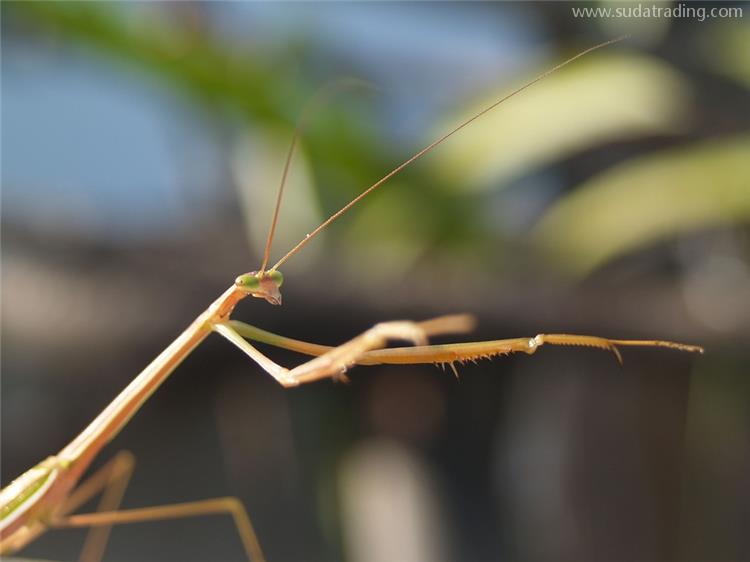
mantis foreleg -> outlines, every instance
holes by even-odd
[[[443,344],[385,349],[375,349],[364,352],[356,360],[357,364],[366,365],[385,364],[450,363],[476,360],[518,352],[532,354],[543,344],[593,347],[608,350],[615,354],[618,362],[623,362],[617,346],[634,346],[670,348],[690,352],[703,352],[703,347],[661,340],[623,340],[611,339],[594,336],[566,334],[540,334],[534,337],[526,337],[476,342]],[[237,334],[249,339],[310,355],[320,355],[336,348],[283,337],[236,320],[227,323]],[[464,318],[465,328],[469,330],[470,318],[465,316],[444,318]]]
[[[318,346],[260,331],[277,343],[266,342],[306,353],[317,357],[292,369],[287,369],[275,363],[250,344],[235,330],[235,326],[250,326],[239,322],[230,321],[214,325],[214,330],[237,346],[277,380],[284,388],[325,378],[342,376],[350,365],[358,363],[368,352],[385,347],[389,340],[401,340],[410,342],[421,348],[426,347],[427,338],[432,335],[469,331],[473,325],[473,321],[469,315],[451,315],[437,318],[423,322],[399,321],[381,323],[374,326],[360,335],[337,347]],[[299,346],[305,347],[308,351],[304,351]]]

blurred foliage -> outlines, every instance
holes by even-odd
[[[34,26],[41,26],[45,33],[77,40],[95,48],[95,52],[116,56],[142,70],[152,72],[162,80],[208,104],[224,105],[231,103],[258,118],[275,119],[284,114],[284,93],[295,88],[286,73],[273,73],[273,60],[268,60],[268,64],[261,64],[259,59],[224,49],[200,29],[181,24],[165,12],[160,14],[158,4],[138,9],[130,5],[127,12],[121,10],[115,5],[79,2],[29,2],[9,4],[6,14],[11,17],[21,16]]]
[[[204,110],[233,124],[257,127],[293,126],[301,108],[319,85],[309,84],[294,61],[297,51],[303,50],[304,45],[286,45],[284,50],[264,50],[262,58],[255,51],[224,45],[206,29],[199,26],[191,27],[184,18],[181,24],[176,11],[181,5],[157,4],[127,4],[123,6],[80,2],[12,3],[7,15],[20,17],[35,29],[40,29],[46,34],[55,33],[92,48],[92,54],[107,54],[155,77],[178,92],[201,104]],[[356,161],[364,169],[383,166],[376,156],[371,162],[366,155],[374,154],[356,123],[342,115],[338,105],[327,109],[316,118],[317,126],[310,127],[307,134],[316,156],[325,155],[322,161],[348,168]],[[183,4],[184,10],[199,9],[199,5]]]
[[[750,137],[746,136],[700,143],[694,146],[669,150],[633,159],[610,169],[586,182],[552,208],[534,229],[535,242],[563,269],[577,275],[585,274],[615,257],[678,234],[736,223],[750,223]]]
[[[490,194],[524,177],[606,144],[655,137],[677,137],[691,130],[692,91],[688,78],[655,57],[618,54],[617,48],[596,53],[571,65],[487,116],[440,148],[440,154],[405,171],[396,184],[376,194],[331,237],[357,263],[379,263],[376,276],[365,270],[357,282],[373,283],[406,272],[432,251],[449,257],[459,252],[476,255],[476,261],[490,264],[504,258],[495,219],[477,221],[486,211]],[[306,74],[304,59],[309,39],[263,48],[262,56],[250,40],[229,46],[190,12],[206,8],[198,4],[152,4],[119,6],[110,4],[34,2],[12,4],[6,12],[32,29],[70,39],[149,73],[197,103],[223,126],[241,132],[232,160],[236,184],[243,190],[244,211],[256,252],[262,248],[273,192],[279,176],[285,131],[291,130],[301,107],[321,85],[321,76]],[[629,162],[588,181],[555,201],[548,196],[549,211],[534,231],[540,263],[581,275],[622,254],[691,230],[747,221],[748,168],[739,153],[748,147],[740,140],[676,150]],[[293,243],[340,206],[391,169],[415,149],[383,142],[373,119],[351,117],[358,104],[338,100],[321,111],[312,122],[291,175],[291,182],[276,249]],[[725,38],[719,68],[741,79],[747,74],[747,61],[740,46],[748,28],[737,25]],[[491,86],[478,102],[475,96],[426,135],[425,143],[512,88]],[[292,260],[292,268],[304,269],[306,261]]]
[[[738,23],[717,28],[710,36],[711,44],[718,47],[717,57],[711,61],[719,70],[743,83],[746,87],[750,87],[750,50],[748,46],[750,42],[750,26]]]
[[[657,134],[675,134],[685,130],[689,101],[689,86],[682,76],[667,65],[651,57],[614,55],[603,51],[591,55],[555,73],[539,85],[510,100],[501,110],[490,113],[473,125],[471,133],[452,140],[435,166],[435,171],[456,189],[494,189],[531,170],[537,170],[582,151],[610,142]],[[442,122],[431,135],[436,136],[451,123],[463,121],[496,99],[500,88],[492,86],[479,103],[473,103],[459,115]],[[503,88],[512,91],[545,70],[540,69],[517,81],[514,86]]]
[[[92,49],[92,54],[106,54],[156,78],[197,103],[220,123],[231,123],[231,129],[250,131],[262,155],[269,148],[263,137],[275,139],[283,127],[290,134],[302,107],[322,85],[319,76],[305,76],[298,59],[306,52],[304,43],[281,46],[277,49],[264,48],[262,55],[254,50],[222,46],[220,39],[202,28],[192,28],[174,17],[177,6],[166,4],[127,5],[120,11],[117,6],[89,3],[14,3],[8,11],[10,17],[21,18],[31,29],[73,40]],[[334,103],[322,108],[306,129],[304,140],[289,181],[310,182],[320,202],[318,213],[307,213],[307,222],[294,230],[294,235],[284,233],[285,223],[283,216],[278,241],[297,239],[403,159],[404,153],[380,139],[372,127],[373,119],[354,119],[351,113],[356,104],[342,95]],[[414,179],[409,189],[431,200],[432,205],[420,207],[423,219],[438,229],[449,223],[454,239],[462,240],[472,229],[467,222],[446,217],[445,212],[457,208],[452,195],[432,191],[429,182]],[[270,201],[281,174],[280,160],[273,156],[267,161],[254,157],[252,161],[266,170],[253,170],[250,178],[237,178],[241,188],[267,192],[259,196],[243,194],[243,201]],[[264,204],[244,208],[256,250],[261,251],[272,206]],[[314,163],[307,181],[299,168],[305,161]],[[443,238],[439,232],[432,231],[424,241]],[[404,241],[407,236],[396,226],[393,235]],[[234,165],[235,174],[248,172],[249,167]],[[296,197],[295,188],[287,191],[289,201]],[[277,156],[287,150],[279,145],[275,150]],[[410,177],[419,176],[419,171],[410,171]],[[300,172],[304,179],[293,179]],[[328,76],[329,81],[342,76]],[[292,269],[301,262],[294,260]]]

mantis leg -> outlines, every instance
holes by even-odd
[[[67,514],[72,512],[101,491],[102,496],[96,512],[104,512],[118,510],[135,466],[135,458],[129,451],[121,451],[117,455],[74,490],[64,503],[61,512]],[[79,558],[80,562],[98,562],[102,560],[111,530],[111,525],[105,526],[92,527],[89,531]]]
[[[620,363],[622,359],[617,346],[632,346],[670,348],[682,351],[703,353],[703,347],[661,340],[620,340],[584,335],[560,334],[540,334],[536,336],[476,342],[444,344],[386,349],[369,350],[358,357],[356,363],[361,365],[430,363],[437,364],[470,361],[518,352],[532,354],[543,344],[593,347],[611,351]],[[284,337],[233,319],[227,323],[235,332],[246,338],[264,343],[310,355],[322,355],[334,348]]]
[[[70,495],[64,498],[59,508],[54,511],[49,520],[40,520],[27,527],[23,535],[18,535],[19,539],[16,545],[9,544],[11,552],[33,541],[48,529],[57,527],[59,521],[98,494],[103,492],[102,499],[98,507],[99,510],[113,510],[118,508],[133,471],[134,465],[134,458],[132,454],[126,451],[121,451],[91,476],[72,491]],[[95,562],[101,560],[110,534],[110,526],[105,526],[100,528],[91,530],[87,536],[79,560],[83,562]]]
[[[49,527],[60,528],[93,527],[101,526],[107,528],[117,524],[121,524],[221,514],[231,515],[249,560],[256,562],[261,562],[265,560],[248,515],[243,505],[238,499],[231,497],[226,497],[192,502],[151,507],[65,516],[51,523]]]
[[[391,340],[399,340],[408,341],[416,345],[425,347],[429,336],[443,333],[469,331],[473,323],[472,319],[464,314],[437,318],[424,322],[398,321],[381,323],[374,326],[360,335],[337,347],[313,346],[316,352],[310,354],[318,356],[290,370],[275,363],[250,344],[227,322],[214,325],[213,329],[237,346],[277,380],[284,388],[330,377],[339,377],[345,374],[346,370],[369,351],[382,348]]]
[[[619,363],[622,364],[622,357],[618,348],[621,346],[669,348],[681,351],[703,353],[703,347],[662,340],[627,340],[611,339],[595,336],[567,334],[539,334],[533,337],[527,337],[477,342],[431,345],[419,347],[375,350],[366,353],[359,362],[364,365],[383,364],[406,364],[427,363],[440,364],[487,359],[516,352],[523,352],[530,355],[543,345],[577,346],[598,348],[612,352]]]

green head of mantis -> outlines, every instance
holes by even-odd
[[[279,289],[283,282],[283,276],[281,272],[273,269],[268,271],[255,271],[243,274],[239,276],[235,279],[235,286],[244,292],[256,298],[263,298],[272,305],[282,305],[282,297]]]

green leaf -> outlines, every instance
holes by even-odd
[[[563,269],[576,276],[582,276],[615,257],[684,233],[705,228],[750,221],[750,136],[745,135],[723,140],[713,140],[685,148],[674,149],[632,160],[609,170],[582,185],[552,208],[535,227],[533,237],[535,245]]]
[[[482,190],[492,188],[522,174],[602,143],[657,134],[671,134],[683,130],[689,102],[689,91],[685,79],[670,67],[650,57],[602,53],[593,55],[556,73],[472,124],[469,131],[450,140],[442,149],[435,167],[444,184],[449,184],[458,189]],[[492,93],[465,108],[460,116],[455,116],[440,124],[439,130],[443,131],[482,108],[515,88],[505,86],[492,88]],[[532,77],[528,76],[514,86],[520,86]]]

